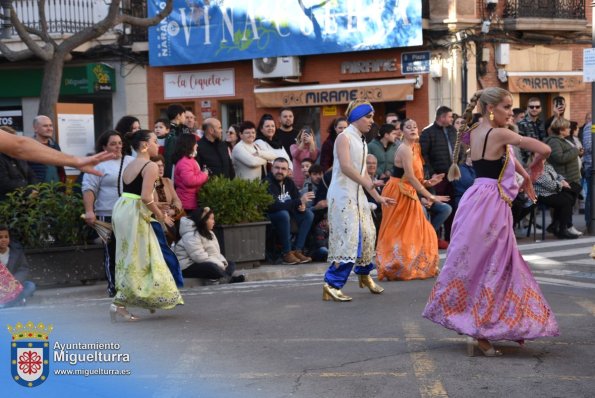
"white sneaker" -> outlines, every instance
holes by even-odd
[[[584,234],[578,230],[573,226],[572,225],[569,229],[568,227],[568,232],[575,235],[581,236]]]

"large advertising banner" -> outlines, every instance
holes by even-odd
[[[421,0],[175,0],[172,13],[154,27],[149,28],[149,53],[151,66],[165,66],[208,63],[269,57],[336,53],[422,45],[422,31]],[[148,14],[153,17],[166,3],[162,1],[150,0]]]

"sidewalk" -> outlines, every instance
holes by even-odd
[[[97,281],[96,283],[82,286],[63,287],[57,288],[40,289],[36,291],[34,296],[27,302],[31,305],[50,304],[63,302],[67,300],[86,299],[109,300],[106,293],[106,285],[105,281]],[[247,282],[288,279],[311,274],[322,275],[328,267],[328,263],[317,262],[315,263],[292,265],[262,265],[257,268],[238,270],[238,273],[245,273]],[[575,227],[586,234],[585,227],[584,214],[574,214],[573,219]],[[194,279],[186,279],[184,289],[199,289],[203,286],[200,280]],[[533,234],[529,237],[518,237],[517,241],[519,245],[529,244],[534,243]],[[556,240],[554,235],[546,233],[546,241],[552,241]],[[446,250],[440,250],[441,259],[445,257]],[[541,241],[541,232],[536,235],[537,242]],[[537,215],[537,223],[541,224],[541,215]],[[551,221],[549,215],[546,216],[546,224]]]

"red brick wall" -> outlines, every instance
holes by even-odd
[[[381,79],[410,78],[410,75],[405,76],[400,73],[401,68],[400,63],[401,49],[384,50],[339,54],[318,55],[302,57],[302,74],[299,85],[314,84],[325,84],[355,81],[365,81]],[[208,98],[211,102],[212,109],[216,111],[219,118],[220,104],[227,101],[243,101],[244,113],[244,118],[257,123],[261,115],[265,113],[270,113],[277,117],[279,109],[256,108],[254,93],[254,87],[260,83],[252,78],[252,61],[237,61],[233,62],[156,68],[148,68],[148,83],[149,120],[154,120],[157,116],[157,110],[165,104],[180,102],[195,109],[200,122],[200,102],[203,98],[180,101],[163,99],[163,72],[202,70],[230,68],[235,68],[235,79],[236,97]],[[397,63],[397,72],[385,72],[350,74],[341,74],[341,63],[347,61],[358,61],[395,58]],[[421,89],[414,90],[414,101],[408,101],[406,107],[407,116],[416,119],[421,126],[427,124],[429,115],[427,109],[428,98],[427,89],[428,85],[427,76],[424,76],[424,84]],[[325,140],[327,127],[335,117],[342,116],[347,105],[337,105],[338,112],[336,116],[321,116],[320,124],[321,128],[321,139]],[[384,122],[384,105],[380,102],[376,107],[375,121],[380,124]],[[411,48],[405,51],[420,51]]]

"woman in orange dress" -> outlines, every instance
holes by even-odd
[[[424,186],[431,186],[439,181],[424,181],[423,163],[420,146],[418,142],[419,136],[416,122],[411,119],[406,119],[401,122],[401,129],[403,133],[403,139],[395,155],[393,173],[382,193],[384,196],[396,199],[396,206],[383,206],[383,215],[379,233],[377,248],[377,257],[378,279],[395,280],[423,279],[433,277],[438,273],[439,258],[436,232],[425,216],[418,193],[427,199],[430,205],[436,201],[446,202],[450,199],[446,196],[434,196]]]

